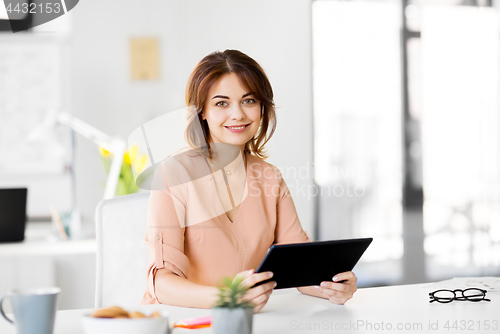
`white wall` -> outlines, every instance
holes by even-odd
[[[160,0],[123,1],[87,0],[80,2],[73,11],[72,42],[72,104],[75,115],[109,134],[117,134],[126,138],[130,132],[147,120],[184,106],[184,92],[187,78],[198,61],[213,50],[239,49],[257,60],[266,71],[274,88],[278,119],[277,131],[269,144],[270,162],[281,168],[302,168],[304,175],[306,166],[311,166],[312,158],[311,19],[311,0],[204,1],[200,0]],[[86,221],[92,220],[95,208],[101,197],[104,189],[105,173],[95,145],[80,137],[77,140],[76,164],[77,200]],[[161,76],[160,81],[144,82],[131,81],[129,70],[129,37],[155,36],[160,40]],[[293,178],[293,173],[284,175],[292,193],[303,227],[313,236],[314,205],[312,198],[307,196],[307,191],[298,192],[297,187],[308,187],[312,182],[312,173],[308,172],[305,178],[298,180]]]

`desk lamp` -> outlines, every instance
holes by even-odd
[[[27,141],[43,141],[52,132],[54,127],[60,124],[66,126],[113,154],[113,157],[106,183],[103,199],[109,199],[115,196],[117,186],[123,161],[123,157],[126,150],[126,144],[125,140],[118,136],[112,137],[66,112],[57,112],[57,110],[51,109],[47,113],[41,125],[36,127],[27,137]]]
[[[28,135],[27,140],[31,142],[43,141],[53,133],[54,128],[58,125],[64,125],[88,139],[109,152],[113,154],[113,157],[106,182],[103,199],[109,199],[114,197],[118,183],[124,155],[126,148],[126,141],[120,137],[108,135],[83,121],[66,112],[59,112],[54,109],[50,109],[47,113],[42,123],[38,126]],[[76,208],[75,184],[74,177],[74,172],[72,167],[71,177],[72,177],[72,204],[74,211]],[[72,157],[72,165],[74,165],[74,157]],[[74,149],[74,140],[73,142],[73,151]]]

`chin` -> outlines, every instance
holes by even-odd
[[[242,138],[236,138],[229,136],[229,138],[226,137],[224,141],[222,141],[226,143],[238,146],[243,146],[249,141],[253,138],[252,137],[246,138],[248,137]]]
[[[241,142],[237,141],[239,142],[233,141],[228,141],[225,143],[231,144],[237,146],[243,146],[247,143],[245,142]]]

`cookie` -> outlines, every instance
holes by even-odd
[[[130,318],[143,318],[147,317],[142,313],[137,311],[133,312],[132,312],[129,314]]]
[[[161,317],[161,314],[157,311],[153,312],[150,316],[151,317]]]
[[[93,317],[104,318],[111,318],[122,317],[128,318],[129,316],[128,312],[126,311],[122,308],[118,306],[115,306],[104,309],[99,309],[95,311],[92,315]]]

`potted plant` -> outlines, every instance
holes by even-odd
[[[215,334],[248,334],[252,333],[253,310],[254,306],[252,303],[243,299],[244,294],[248,291],[248,287],[242,283],[243,278],[237,276],[233,279],[225,277],[219,289],[218,300],[212,309],[212,326]]]
[[[138,174],[142,173],[146,165],[147,159],[146,154],[138,155],[138,145],[133,145],[127,149],[127,150],[124,154],[123,162],[121,168],[115,196],[119,196],[136,193],[139,189],[141,183],[136,183],[136,179]],[[104,164],[107,174],[109,174],[111,164],[113,155],[102,147],[99,147],[101,158]]]

